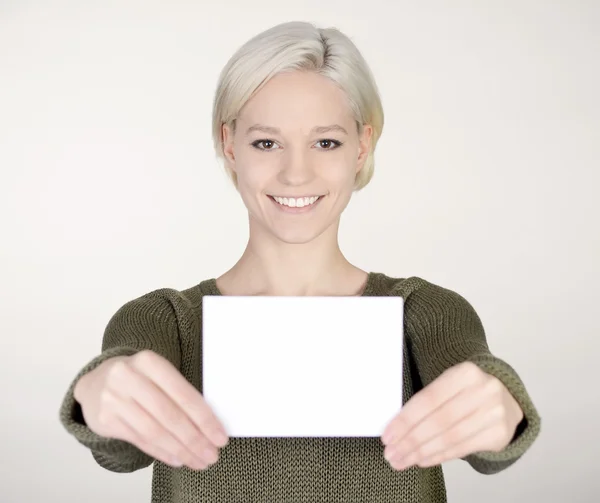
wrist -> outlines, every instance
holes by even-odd
[[[82,397],[85,393],[85,389],[89,380],[90,375],[93,371],[85,374],[78,379],[74,387],[73,392],[73,396],[76,402],[81,403]]]
[[[115,356],[106,360],[92,370],[86,373],[79,378],[75,384],[73,391],[73,395],[76,401],[80,403],[85,395],[90,386],[90,384],[98,373],[117,361],[128,359],[128,356]]]

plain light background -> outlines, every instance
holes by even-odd
[[[241,254],[248,234],[245,208],[215,159],[210,134],[212,100],[218,74],[234,51],[254,34],[283,21],[304,20],[338,28],[350,35],[369,62],[380,88],[386,116],[373,182],[353,198],[342,220],[340,243],[349,259],[360,267],[398,277],[419,276],[465,295],[482,318],[492,350],[517,368],[543,418],[542,433],[534,447],[514,466],[495,476],[480,475],[460,460],[444,465],[450,502],[593,502],[599,499],[600,401],[598,388],[600,244],[598,190],[600,183],[600,4],[595,1],[372,1],[204,2],[129,0],[98,2],[5,0],[0,3],[0,310],[1,329],[0,502],[150,501],[151,468],[121,476],[98,467],[87,450],[62,430],[57,414],[65,391],[78,370],[99,352],[103,330],[110,317],[123,303],[158,287],[187,288],[227,270]]]

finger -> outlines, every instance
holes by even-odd
[[[486,450],[484,446],[489,444],[490,435],[494,433],[488,429],[484,429],[461,443],[453,446],[447,450],[438,453],[425,459],[418,461],[418,465],[423,468],[437,465],[450,460],[457,459],[461,459],[471,454]]]
[[[163,458],[159,457],[163,451],[160,451],[156,446],[151,443],[144,443],[142,440],[138,446],[140,449],[156,459],[162,462],[175,468],[179,468],[185,466],[193,470],[204,470],[210,467],[211,465],[207,463],[199,461],[195,461],[194,463],[187,463],[183,462],[177,458],[170,457],[168,453],[165,453],[166,461],[163,460]]]
[[[197,456],[161,425],[142,407],[132,399],[125,397],[119,397],[120,401],[116,409],[119,414],[119,419],[129,427],[135,433],[130,442],[140,448],[147,450],[168,453],[168,459],[172,460],[169,464],[174,463],[174,460],[178,460],[187,466],[197,469],[206,465],[205,461]],[[148,446],[154,446],[150,449]]]
[[[131,363],[136,370],[151,380],[168,395],[200,430],[215,447],[224,447],[228,440],[227,435],[223,426],[195,387],[181,375],[181,373],[166,360],[148,351],[148,353],[138,354],[138,358],[133,359]]]
[[[478,442],[488,440],[494,432],[494,427],[498,424],[498,420],[501,415],[498,408],[480,408],[475,411],[448,429],[435,436],[405,456],[395,458],[389,463],[398,469],[403,469],[413,465],[419,465],[427,459],[438,465],[437,458],[448,460],[458,446],[463,446],[477,448],[471,443],[475,437]],[[479,444],[480,447],[486,444]]]
[[[198,428],[193,424],[185,413],[158,387],[144,376],[139,374],[133,369],[127,366],[121,372],[121,389],[114,392],[125,402],[132,400],[143,409],[145,413],[161,426],[194,456],[200,461],[210,464],[216,463],[218,456],[217,448],[213,446]],[[122,378],[124,372],[127,378]]]
[[[387,446],[384,452],[386,459],[405,457],[415,451],[418,451],[434,437],[446,438],[446,431],[477,410],[481,405],[484,394],[480,388],[472,387],[460,392],[451,399],[444,403],[432,412],[410,430],[398,441]]]
[[[383,443],[387,445],[397,442],[403,437],[416,425],[440,406],[477,380],[479,369],[473,364],[465,362],[447,370],[427,386],[413,396],[403,407],[399,413],[386,428],[382,437]]]
[[[144,442],[140,436],[135,432],[133,428],[120,418],[117,418],[114,428],[115,432],[113,438],[119,439],[127,442],[137,447],[142,451],[153,458],[174,467],[178,467],[183,466],[183,462],[162,449],[151,443]]]

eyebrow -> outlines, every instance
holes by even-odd
[[[321,134],[329,132],[340,132],[346,134],[348,134],[345,128],[337,124],[326,126],[317,126],[312,129],[310,133],[316,133]],[[255,131],[271,134],[280,134],[281,130],[278,128],[257,124],[253,124],[255,125],[250,126],[246,132],[246,136]]]

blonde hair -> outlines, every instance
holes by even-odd
[[[360,135],[364,123],[373,127],[371,149],[363,167],[357,175],[354,189],[359,190],[366,186],[372,178],[374,169],[374,150],[382,132],[384,119],[381,101],[374,78],[364,58],[351,40],[336,28],[319,28],[307,22],[294,21],[279,24],[253,37],[236,51],[221,72],[213,104],[213,118],[212,129],[214,146],[219,159],[224,161],[222,127],[225,123],[235,131],[235,120],[245,103],[272,78],[280,72],[298,70],[313,71],[332,80],[345,92]],[[226,167],[227,173],[237,188],[236,174]]]

